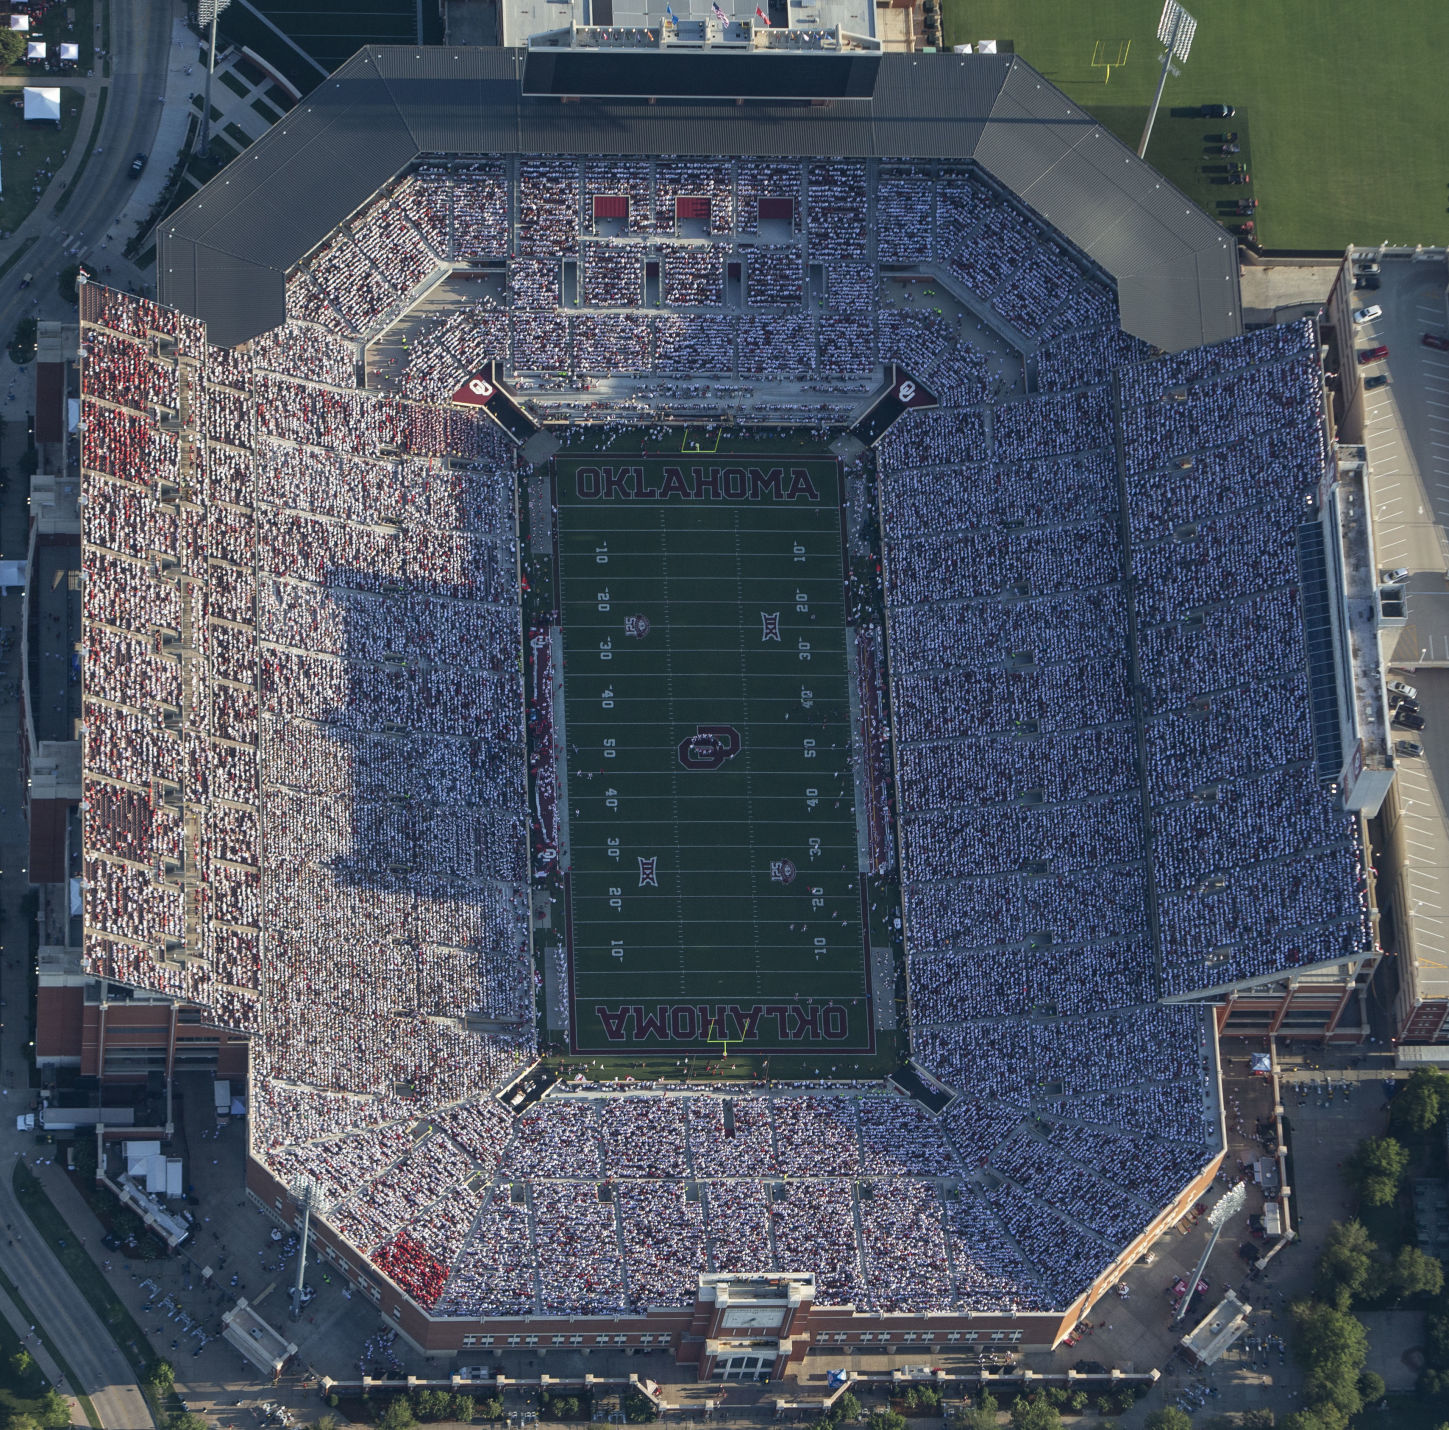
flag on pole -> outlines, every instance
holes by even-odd
[[[678,23],[679,23],[671,7],[666,4],[666,15],[669,21],[677,27]]]
[[[757,6],[755,12],[756,17],[763,22],[766,27],[770,27],[770,22],[767,16],[759,6]]]
[[[728,17],[722,9],[717,0],[712,0],[712,9],[715,16],[721,24],[728,25]]]

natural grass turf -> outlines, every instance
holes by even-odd
[[[1184,169],[1174,129],[1252,128],[1251,167],[1261,207],[1256,216],[1259,243],[1278,248],[1340,249],[1349,242],[1449,243],[1449,109],[1442,103],[1444,55],[1449,54],[1449,6],[1414,0],[1368,10],[1342,3],[1327,6],[1308,0],[1197,0],[1188,7],[1200,23],[1181,78],[1169,78],[1148,158],[1183,188],[1192,191],[1192,162]],[[989,38],[1014,42],[1016,53],[1095,115],[1135,150],[1160,68],[1155,33],[1160,0],[1099,0],[1091,5],[1062,5],[1059,0],[942,0],[947,45]],[[1173,118],[1172,109],[1216,101],[1238,106],[1234,121]],[[1128,61],[1110,72],[1091,64],[1099,41],[1115,56],[1119,41],[1132,41]]]
[[[50,184],[76,139],[83,100],[81,92],[61,85],[61,123],[58,129],[45,122],[26,122],[11,102],[21,99],[20,88],[6,89],[0,102],[0,149],[3,153],[3,194],[0,198],[0,229],[11,233],[28,216]],[[33,189],[37,182],[42,186],[39,195]]]
[[[771,1049],[823,1055],[865,1052],[871,1040],[854,794],[837,465],[830,458],[731,456],[728,441],[712,456],[557,458],[569,841],[575,1049],[582,1051],[670,1050],[726,1054],[716,1040],[726,1036],[739,1054]],[[671,468],[692,484],[699,473],[731,467],[777,473],[786,490],[796,469],[808,473],[818,499],[762,494],[753,500],[662,496]],[[680,743],[711,724],[739,732],[739,751],[712,769],[685,768]],[[658,497],[634,499],[601,483],[621,465],[636,470]],[[639,860],[657,859],[657,886],[648,884]],[[647,617],[647,635],[630,635],[625,622]],[[782,859],[794,865],[787,883],[773,876]]]

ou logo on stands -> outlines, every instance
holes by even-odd
[[[474,378],[469,381],[468,388],[472,394],[485,401],[493,396],[495,389],[491,384],[480,378]]]
[[[907,405],[915,397],[917,390],[914,380],[907,379],[900,384],[897,394],[899,402]]]

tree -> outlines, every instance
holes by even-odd
[[[1010,1416],[1011,1430],[1063,1430],[1059,1411],[1044,1397],[1027,1398],[1020,1396],[1013,1402]]]
[[[1361,1296],[1372,1275],[1379,1250],[1360,1220],[1354,1219],[1344,1223],[1333,1223],[1318,1265],[1318,1273],[1321,1286],[1330,1298],[1341,1289],[1351,1297]]]
[[[22,366],[32,361],[36,356],[38,327],[37,320],[32,316],[27,316],[20,319],[8,345],[8,353],[14,363]]]
[[[1421,1295],[1437,1296],[1444,1287],[1444,1268],[1442,1262],[1415,1246],[1406,1245],[1400,1249],[1393,1263],[1391,1277],[1394,1294],[1399,1298]]]
[[[1369,1206],[1389,1205],[1395,1199],[1409,1160],[1408,1151],[1393,1137],[1364,1139],[1352,1155],[1347,1166],[1348,1177],[1363,1202]]]
[[[868,1430],[906,1430],[906,1422],[904,1416],[897,1412],[887,1409],[877,1409],[870,1412],[866,1419],[865,1424]]]
[[[207,1423],[201,1416],[185,1410],[175,1412],[165,1420],[165,1430],[209,1430]],[[63,1423],[63,1425],[69,1425],[69,1417]]]
[[[1358,1380],[1358,1388],[1361,1399],[1367,1404],[1371,1404],[1383,1398],[1386,1391],[1386,1384],[1383,1378],[1375,1372],[1366,1370],[1361,1373]]]
[[[1279,1423],[1278,1430],[1347,1430],[1349,1417],[1329,1402],[1297,1411]]]
[[[1305,1370],[1304,1395],[1313,1413],[1322,1415],[1323,1402],[1338,1410],[1345,1419],[1358,1413],[1362,1404],[1356,1384],[1367,1354],[1367,1334],[1362,1324],[1342,1309],[1316,1301],[1297,1302],[1291,1309],[1297,1330],[1294,1340],[1294,1355]]]
[[[1192,1430],[1192,1422],[1187,1413],[1175,1406],[1167,1406],[1151,1412],[1145,1419],[1145,1430]]]
[[[447,1417],[465,1423],[471,1422],[478,1408],[474,1397],[464,1392],[457,1392],[448,1397],[449,1404],[447,1413]]]
[[[419,1419],[426,1421],[433,1421],[451,1417],[451,1394],[436,1388],[425,1388],[416,1395],[415,1411]]]
[[[25,58],[27,51],[27,37],[23,32],[4,30],[0,32],[0,64],[11,65],[18,63]]]
[[[1239,1430],[1275,1430],[1276,1418],[1273,1410],[1261,1407],[1248,1410],[1242,1414]]]
[[[411,1403],[405,1395],[395,1395],[390,1401],[377,1423],[379,1430],[408,1430],[417,1422]]]
[[[832,1411],[837,1422],[852,1421],[860,1417],[861,1411],[861,1406],[857,1397],[850,1391],[846,1389],[835,1401]]]
[[[144,1388],[156,1401],[162,1401],[171,1394],[175,1383],[175,1373],[173,1365],[165,1359],[157,1359],[150,1364],[145,1373]]]
[[[1449,1075],[1435,1067],[1423,1067],[1416,1070],[1400,1089],[1390,1104],[1390,1124],[1395,1130],[1421,1136],[1433,1129],[1449,1107]]]
[[[12,1374],[17,1380],[23,1380],[31,1371],[34,1364],[33,1359],[27,1350],[21,1348],[10,1357],[10,1366]]]
[[[42,1396],[35,1410],[35,1419],[47,1430],[64,1430],[72,1424],[69,1402],[56,1389],[50,1388]]]

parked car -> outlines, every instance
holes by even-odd
[[[1234,117],[1236,111],[1234,106],[1226,104],[1205,104],[1200,107],[1199,113],[1202,118],[1229,118]]]
[[[1389,354],[1389,348],[1382,343],[1374,347],[1362,350],[1358,354],[1358,363],[1363,365],[1386,358]]]
[[[1401,680],[1395,679],[1387,682],[1387,688],[1390,692],[1411,700],[1417,700],[1417,689]],[[1386,580],[1392,583],[1406,580],[1409,574],[1406,568],[1398,568],[1384,573]]]
[[[1382,316],[1382,309],[1380,305],[1372,304],[1355,311],[1353,318],[1354,324],[1360,324],[1376,320]]]
[[[1395,742],[1395,749],[1398,754],[1408,757],[1422,757],[1423,751],[1421,745],[1417,742],[1409,740],[1400,740]]]
[[[1360,275],[1379,275],[1382,269],[1378,262],[1371,260],[1359,260],[1354,263],[1354,273]]]
[[[1435,333],[1424,333],[1421,340],[1424,346],[1443,351],[1449,351],[1449,337]]]
[[[132,178],[138,178],[146,167],[148,160],[147,154],[143,153],[137,153],[131,162],[129,171]]]
[[[1394,714],[1393,723],[1401,728],[1417,731],[1422,731],[1426,724],[1424,716],[1417,711],[1406,711],[1402,707]]]
[[[1374,390],[1386,387],[1389,383],[1389,378],[1387,374],[1377,374],[1366,379],[1363,385],[1366,390]]]

